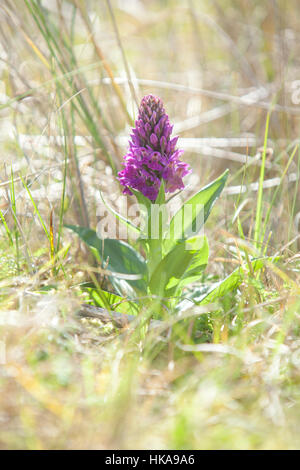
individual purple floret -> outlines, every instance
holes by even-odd
[[[143,195],[152,201],[156,200],[162,179],[164,180],[166,192],[172,192],[184,188],[183,177],[191,172],[189,165],[183,162],[179,159],[184,150],[176,150],[176,146],[178,137],[170,138],[173,127],[170,123],[169,118],[164,109],[163,104],[160,98],[150,94],[144,97],[141,102],[139,110],[138,118],[135,122],[136,127],[132,129],[131,138],[129,142],[129,149],[127,153],[124,157],[124,169],[118,173],[120,183],[125,187],[122,193],[131,194],[130,188],[140,191]]]

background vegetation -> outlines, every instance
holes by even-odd
[[[0,386],[0,448],[74,448],[271,449],[300,447],[300,416],[300,304],[299,297],[300,261],[299,135],[300,99],[300,54],[298,2],[229,0],[198,1],[154,0],[87,0],[2,0],[0,10],[0,218],[0,323],[1,345]],[[242,286],[209,305],[188,307],[185,320],[172,316],[165,332],[155,328],[144,336],[139,327],[124,330],[97,320],[80,319],[76,314],[82,303],[92,302],[88,286],[113,291],[111,284],[83,243],[64,224],[97,227],[100,188],[108,202],[115,208],[121,191],[114,176],[120,167],[138,101],[148,92],[160,95],[180,137],[179,146],[185,149],[184,158],[194,169],[185,198],[229,168],[229,181],[206,226],[211,256],[202,282],[211,283],[223,279],[252,255],[281,256],[279,263],[267,263],[263,272],[258,275],[245,268]],[[123,313],[122,305],[112,307]]]

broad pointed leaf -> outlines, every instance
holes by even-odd
[[[132,247],[124,241],[113,239],[100,239],[94,230],[83,227],[71,225],[66,225],[66,227],[74,231],[88,245],[96,249],[103,263],[108,259],[107,270],[112,271],[112,275],[109,278],[119,293],[123,294],[127,287],[132,287],[127,292],[134,296],[134,292],[132,289],[143,292],[146,292],[146,272],[147,270],[144,258]],[[113,272],[119,273],[130,274],[141,276],[141,279],[133,280],[123,279],[119,279],[113,276]]]
[[[214,204],[224,188],[228,175],[228,169],[223,174],[211,183],[203,188],[186,202],[183,205],[171,220],[169,228],[165,236],[164,245],[165,252],[169,252],[174,246],[178,240],[185,240],[191,237],[195,232],[195,230],[199,231],[207,219]]]

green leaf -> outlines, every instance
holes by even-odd
[[[187,240],[186,244],[188,248],[194,250],[194,255],[190,264],[185,272],[183,277],[179,283],[178,287],[182,288],[187,285],[198,281],[206,267],[208,262],[209,252],[209,247],[207,237],[203,236],[204,237],[194,237]],[[167,287],[172,287],[168,285]]]
[[[123,295],[124,292],[131,296],[134,296],[134,290],[144,292],[146,291],[146,276],[147,268],[144,258],[132,247],[124,241],[113,239],[100,239],[94,230],[83,227],[71,225],[66,225],[66,227],[77,233],[84,242],[91,247],[96,249],[103,263],[106,263],[107,258],[109,261],[106,269],[112,271],[112,275],[108,277],[119,293]],[[142,278],[135,280],[121,279],[113,275],[113,272],[117,273],[141,275]]]
[[[157,232],[158,238],[161,238],[163,229],[161,221],[159,214],[160,206],[166,213],[165,202],[165,190],[164,181],[162,181],[160,187],[156,200],[152,202],[141,193],[137,191],[130,188],[136,197],[143,213],[145,222],[145,228],[142,234],[142,239],[148,240],[148,243],[151,243],[151,239],[153,239],[153,233],[151,237],[151,228],[152,230],[151,222],[153,218],[155,220],[159,217],[159,225],[157,228]]]
[[[155,201],[155,204],[164,204],[165,202],[165,189],[164,180],[162,180],[161,183],[159,191],[157,197]]]
[[[151,293],[162,296],[164,295],[166,286],[172,281],[172,286],[173,290],[169,289],[166,295],[170,295],[182,277],[194,257],[195,251],[186,249],[185,242],[180,242],[162,259],[155,269],[150,279],[149,286]]]
[[[147,209],[148,210],[150,209],[152,202],[147,198],[140,192],[131,188],[129,188],[132,193],[134,194],[137,199],[139,204],[145,206]]]
[[[138,304],[125,298],[109,292],[101,289],[97,289],[93,287],[87,287],[85,290],[89,293],[91,297],[97,306],[111,310],[121,313],[132,315],[137,315],[139,306]]]
[[[151,210],[152,202],[147,198],[140,192],[130,188],[131,191],[135,196],[139,204],[140,210],[145,222],[146,222],[144,227],[142,222],[141,226],[141,230],[140,228],[141,235],[141,239],[143,240],[148,238],[147,227],[148,227],[147,220],[149,220],[151,216]]]
[[[195,290],[191,296],[186,296],[193,301],[193,303],[202,305],[206,304],[211,303],[222,297],[226,294],[232,291],[238,287],[242,282],[245,276],[249,275],[249,268],[246,264],[244,268],[240,267],[235,270],[225,279],[220,281],[205,289],[205,293],[203,287],[200,288],[200,290]],[[265,266],[266,261],[270,261],[274,262],[274,259],[269,257],[270,258],[264,258],[253,260],[251,262],[253,273],[261,269]]]
[[[214,204],[224,188],[228,175],[228,169],[223,174],[211,183],[203,188],[197,193],[189,199],[173,217],[171,220],[169,228],[165,235],[164,246],[165,252],[170,252],[178,240],[185,240],[190,237],[194,230],[197,219],[199,222],[197,228],[199,231],[207,219]],[[192,213],[192,217],[187,217],[191,211],[186,209],[188,205],[191,205]]]
[[[198,236],[191,238],[184,242],[179,242],[161,261],[153,273],[150,280],[149,287],[152,293],[169,296],[174,294],[177,288],[181,288],[192,282],[198,281],[207,264],[208,260],[209,250],[207,238]]]

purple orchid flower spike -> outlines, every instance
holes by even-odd
[[[127,153],[124,157],[124,169],[118,173],[120,183],[124,186],[123,194],[132,194],[130,188],[134,189],[142,193],[146,197],[152,201],[156,200],[162,180],[165,182],[165,190],[170,193],[184,188],[183,177],[192,171],[188,164],[183,162],[179,159],[184,151],[176,149],[178,137],[171,137],[173,127],[170,123],[169,118],[164,109],[163,104],[160,98],[151,94],[145,96],[141,102],[139,110],[138,118],[135,122],[135,127],[132,131],[129,143],[129,149]]]

